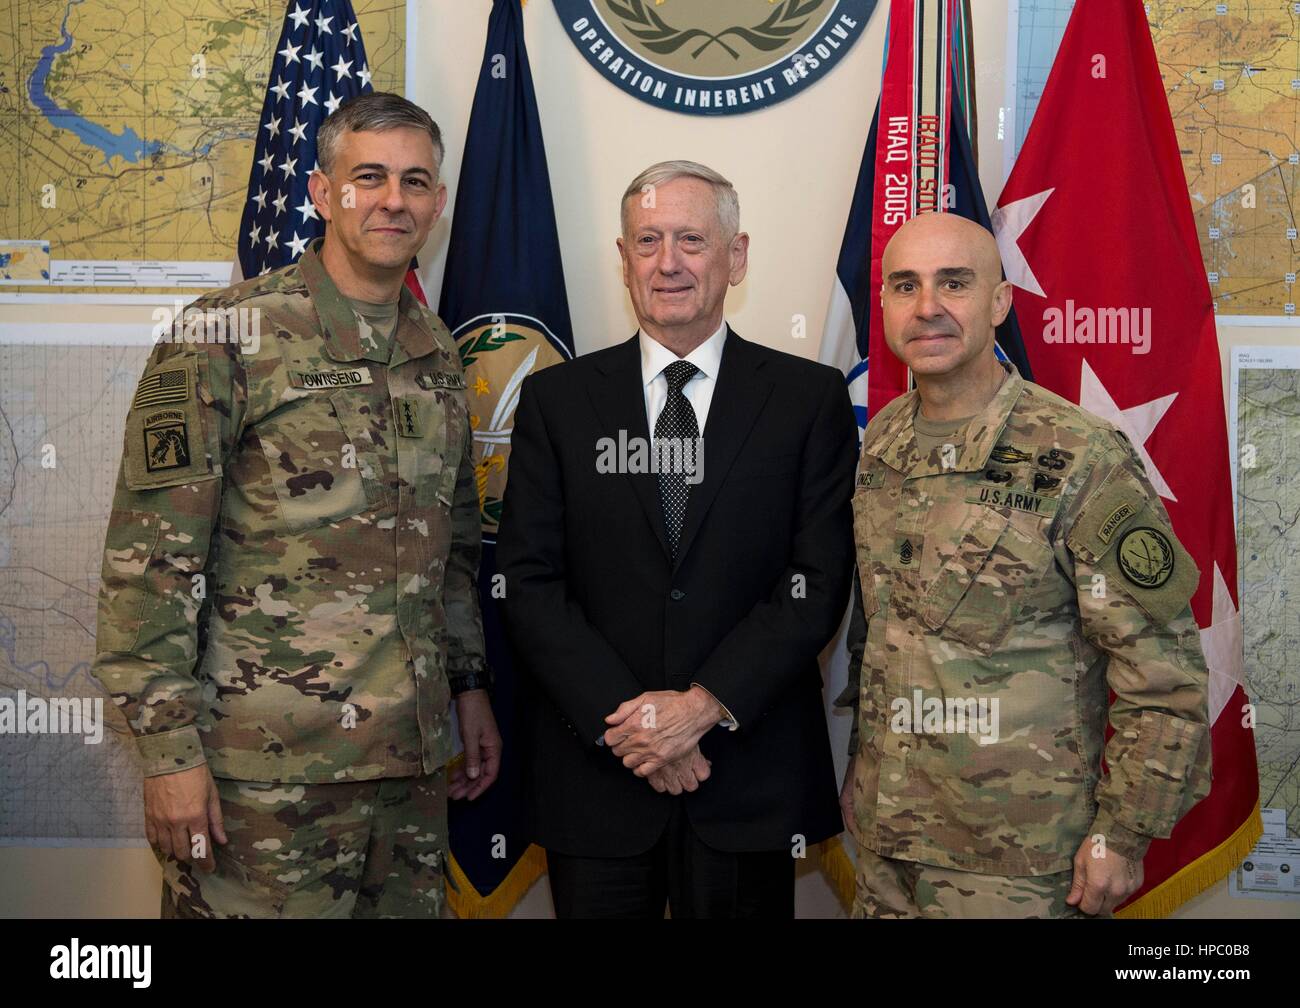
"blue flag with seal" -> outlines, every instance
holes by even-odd
[[[460,917],[503,917],[546,867],[541,850],[528,847],[524,834],[516,706],[517,682],[500,614],[495,542],[508,470],[511,432],[521,385],[529,373],[573,357],[573,339],[545,152],[523,31],[520,0],[493,0],[485,49],[472,108],[455,205],[439,313],[456,340],[465,368],[484,541],[479,586],[488,661],[495,680],[493,706],[503,740],[503,759],[499,780],[475,802],[453,801],[449,808],[451,906]]]

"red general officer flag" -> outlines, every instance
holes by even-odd
[[[1028,135],[992,219],[1035,381],[1118,426],[1129,436],[1201,576],[1192,604],[1209,669],[1213,781],[1211,793],[1185,816],[1168,840],[1155,840],[1144,862],[1145,884],[1120,913],[1126,916],[1163,916],[1228,873],[1260,836],[1256,758],[1242,681],[1242,642],[1228,448],[1219,355],[1212,302],[1169,108],[1140,0],[1091,0],[1076,4]]]

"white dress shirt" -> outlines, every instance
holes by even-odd
[[[649,336],[642,330],[638,331],[644,392],[650,436],[654,437],[655,425],[666,403],[668,386],[664,370],[679,359],[684,359],[699,369],[685,384],[682,391],[694,410],[701,437],[704,433],[710,405],[717,382],[728,326],[725,320],[713,334],[684,358],[680,358],[672,351]],[[719,702],[725,716],[718,724],[734,731],[739,725],[725,706]]]
[[[683,388],[683,393],[694,410],[701,436],[704,432],[709,408],[716,385],[727,331],[725,319],[719,329],[683,359],[639,329],[638,334],[641,358],[643,383],[650,437],[654,436],[655,425],[665,405],[668,391],[667,380],[663,370],[681,358],[696,366],[698,373],[692,376]]]

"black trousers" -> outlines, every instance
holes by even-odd
[[[789,849],[752,853],[723,852],[708,846],[695,835],[681,798],[677,799],[663,835],[646,853],[629,857],[584,857],[547,851],[548,871],[557,919],[663,919],[666,904],[673,919],[792,919],[794,911],[794,859]]]

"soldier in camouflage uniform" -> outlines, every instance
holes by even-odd
[[[477,592],[480,522],[463,369],[450,332],[402,285],[407,266],[445,205],[439,130],[423,110],[395,95],[369,94],[345,103],[322,125],[310,194],[327,227],[294,264],[202,298],[192,308],[256,321],[256,340],[158,343],[147,364],[126,421],[125,445],[105,547],[94,672],[128,717],[144,762],[146,830],[164,868],[163,916],[440,916],[443,911],[447,797],[476,797],[497,775],[500,741],[491,712]],[[448,780],[452,696],[457,705],[467,767]]]
[[[1199,578],[1125,434],[1001,365],[993,353],[994,329],[1008,314],[1011,299],[990,233],[969,221],[945,213],[921,215],[901,227],[885,251],[882,296],[886,340],[915,376],[917,389],[896,399],[871,419],[864,436],[853,504],[860,581],[850,643],[850,685],[838,702],[857,711],[842,799],[847,826],[859,844],[856,916],[1067,916],[1108,913],[1141,884],[1141,860],[1152,838],[1165,836],[1209,787],[1208,676],[1189,602]],[[1109,689],[1112,738],[1105,743]]]

